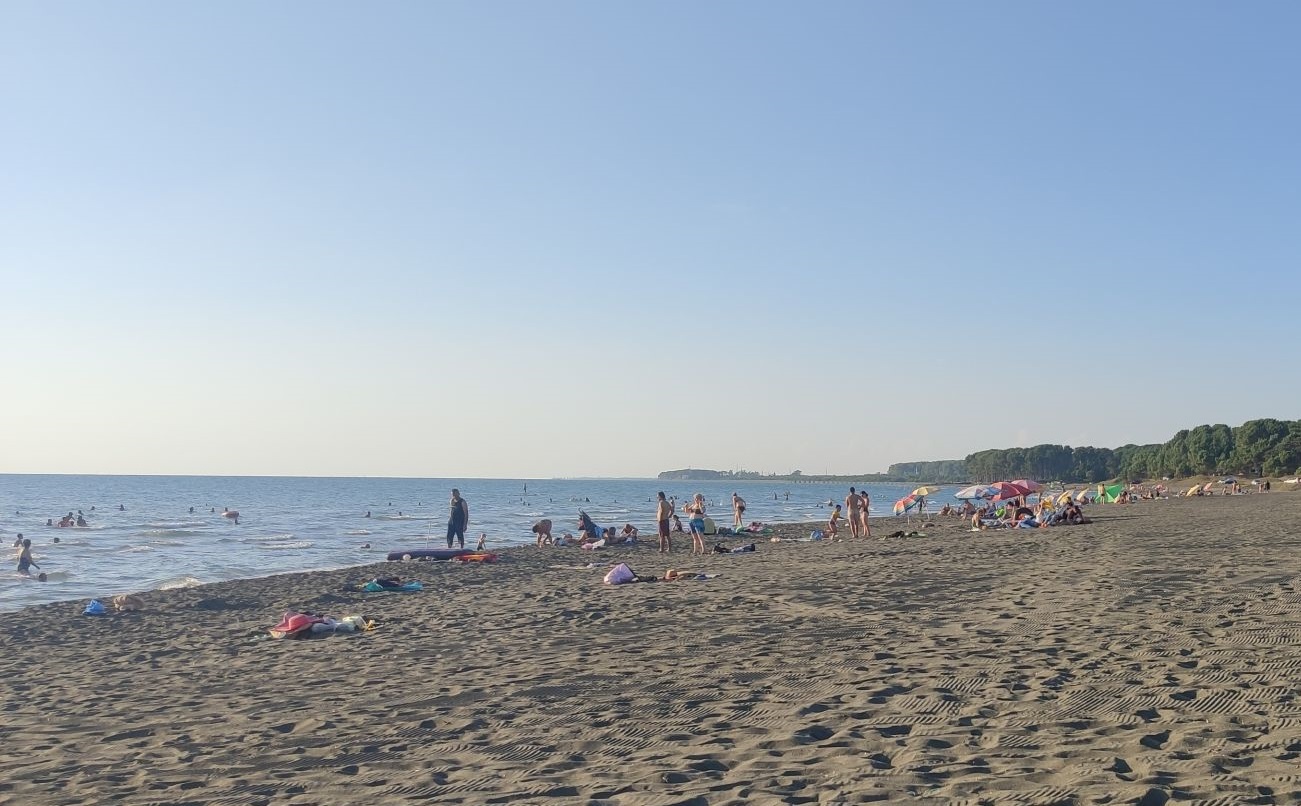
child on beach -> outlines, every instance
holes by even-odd
[[[486,533],[481,533],[476,546],[476,551],[483,552],[486,548]]]
[[[828,522],[828,537],[831,542],[838,542],[838,522],[841,516],[842,508],[841,504],[836,504]]]

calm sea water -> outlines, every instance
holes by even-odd
[[[849,484],[791,484],[784,482],[661,482],[657,480],[534,480],[22,475],[0,475],[0,539],[7,548],[19,532],[32,540],[34,558],[50,579],[43,583],[18,576],[14,559],[0,574],[0,611],[34,604],[267,575],[291,571],[345,567],[383,560],[388,551],[444,542],[450,489],[458,486],[471,508],[470,544],[486,531],[490,548],[533,542],[529,527],[541,517],[552,518],[557,532],[573,529],[580,506],[602,527],[634,523],[643,533],[653,530],[654,496],[660,489],[682,501],[701,491],[710,503],[710,512],[720,524],[731,524],[730,497],[734,490],[747,500],[746,520],[788,522],[824,520],[827,499],[842,500]],[[910,485],[868,485],[875,514],[888,514],[894,501],[911,491]],[[87,517],[88,528],[46,527],[46,521],[79,510]],[[238,526],[220,515],[224,507],[241,512]]]

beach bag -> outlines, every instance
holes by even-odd
[[[824,533],[820,530],[813,530],[810,534],[810,540],[817,541],[821,541],[824,537]]]
[[[83,612],[84,615],[95,616],[102,616],[107,614],[107,609],[98,599],[93,599],[87,606]]]
[[[628,565],[624,563],[620,563],[612,568],[604,577],[604,583],[612,585],[616,585],[630,583],[636,580],[636,575]]]
[[[704,527],[704,535],[716,535],[718,531],[716,524],[711,517],[703,517]]]

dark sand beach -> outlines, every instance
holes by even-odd
[[[0,802],[31,804],[202,804],[507,803],[678,804],[922,802],[947,803],[1292,803],[1301,798],[1301,551],[1301,494],[1279,493],[1092,506],[1093,526],[974,533],[956,518],[924,527],[926,536],[827,543],[761,543],[755,554],[689,559],[682,535],[669,562],[647,545],[632,550],[514,549],[498,565],[398,564],[280,576],[143,594],[145,611],[96,619],[80,615],[84,600],[9,613],[0,632],[0,670],[6,689],[0,722]],[[301,641],[271,641],[265,632],[290,608],[372,616],[381,626],[368,634]],[[722,575],[708,581],[602,586],[608,565],[625,559],[642,574],[696,569]],[[348,593],[344,585],[393,572],[425,582],[423,594]],[[901,520],[880,519],[876,535],[902,528]],[[809,532],[803,524],[780,529],[788,537]]]

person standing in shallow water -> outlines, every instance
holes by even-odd
[[[734,515],[734,527],[739,530],[744,524],[744,514],[746,507],[746,502],[735,491],[732,495],[732,504]]]
[[[449,549],[453,547],[454,537],[458,542],[458,547],[464,549],[464,534],[468,527],[469,517],[468,504],[461,496],[459,490],[454,488],[451,492],[450,509],[446,542]]]

